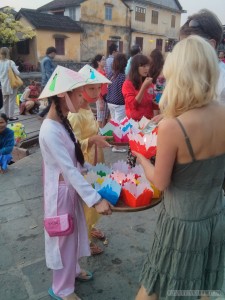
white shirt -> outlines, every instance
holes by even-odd
[[[217,87],[217,93],[218,95],[217,100],[222,103],[225,104],[225,64],[223,62],[219,62],[220,73],[218,82]]]
[[[8,74],[8,70],[10,65],[13,71],[16,75],[19,75],[20,73],[17,68],[15,64],[12,60],[4,59],[6,60],[0,60],[0,80],[2,88],[2,94],[5,95],[9,95],[13,94],[13,90],[10,85]]]

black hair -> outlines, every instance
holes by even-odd
[[[164,63],[164,59],[162,54],[160,50],[158,49],[154,49],[150,54],[150,63],[149,76],[153,79],[153,83],[155,84],[158,77],[162,71]]]
[[[99,62],[103,59],[101,58],[105,55],[99,54],[97,54],[93,59],[91,63],[92,67],[95,69],[99,68],[98,67],[98,62]]]
[[[125,73],[125,69],[127,64],[127,60],[126,55],[122,53],[118,53],[114,58],[112,66],[112,71],[113,69],[114,73],[113,77],[115,78],[117,77],[119,73]]]
[[[186,37],[190,35],[198,35],[204,38],[209,39],[214,39],[216,42],[216,46],[218,46],[222,39],[223,35],[223,31],[222,24],[216,15],[210,11],[206,9],[203,9],[199,11],[199,12],[188,17],[188,19],[184,25],[180,28],[180,36],[184,36]],[[192,26],[191,20],[194,24]]]
[[[138,54],[134,56],[131,61],[131,65],[130,70],[128,76],[130,80],[133,84],[136,90],[139,90],[145,78],[141,78],[140,74],[139,73],[139,68],[140,66],[149,65],[150,63],[149,58],[146,56],[142,54]]]
[[[4,113],[0,113],[0,118],[4,119],[4,120],[7,124],[8,120],[7,115]]]
[[[109,53],[111,56],[113,52],[118,50],[118,45],[114,43],[112,43],[109,47]]]
[[[50,55],[48,54],[55,52],[53,53],[57,53],[57,52],[55,47],[48,47],[46,51],[46,55]]]
[[[66,116],[63,115],[61,108],[59,99],[57,96],[53,96],[52,99],[55,105],[56,111],[58,116],[62,122],[69,135],[75,146],[75,155],[78,162],[83,166],[84,164],[84,155],[83,155],[79,141],[76,140],[74,135],[72,127],[69,121]]]
[[[141,50],[140,46],[136,44],[137,45],[133,45],[130,50],[130,53],[131,57],[132,57],[137,54],[141,52]]]

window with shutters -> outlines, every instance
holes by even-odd
[[[18,54],[28,55],[30,53],[29,44],[29,39],[26,40],[17,42],[16,47],[17,45],[17,50]]]
[[[136,41],[135,44],[140,46],[141,50],[143,49],[143,37],[136,37]]]
[[[176,22],[176,17],[177,16],[173,15],[171,17],[171,28],[175,28]]]
[[[57,55],[65,55],[65,39],[63,38],[55,38],[55,46],[57,53]]]
[[[136,6],[135,9],[135,20],[138,21],[145,22],[146,13],[146,9],[142,7]]]
[[[112,5],[105,5],[105,20],[112,20]]]
[[[156,39],[156,49],[160,50],[161,52],[162,50],[163,44],[163,40],[161,39]]]
[[[151,23],[154,24],[158,24],[158,11],[152,10],[152,18]]]
[[[69,10],[69,16],[72,20],[76,21],[76,8],[74,7],[70,7]]]

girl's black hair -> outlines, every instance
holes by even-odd
[[[140,89],[142,84],[145,79],[146,78],[142,78],[139,73],[139,68],[140,66],[149,65],[150,63],[149,58],[146,56],[142,54],[137,54],[132,58],[131,63],[131,65],[128,77],[133,84],[136,90],[138,90]]]
[[[8,120],[8,119],[5,113],[0,113],[0,118],[4,119],[4,120],[7,124]]]
[[[163,68],[164,63],[164,59],[162,54],[160,50],[158,49],[154,49],[150,54],[150,63],[149,76],[154,80],[152,81],[155,85],[157,79],[161,72]]]
[[[122,53],[118,53],[114,58],[112,66],[112,69],[114,72],[113,78],[115,78],[121,73],[125,73],[125,69],[127,64],[127,60],[126,55]]]
[[[75,146],[75,155],[77,159],[78,162],[83,166],[85,161],[84,160],[84,155],[83,155],[79,141],[76,140],[74,135],[72,127],[69,121],[66,116],[63,115],[61,108],[59,99],[57,96],[53,96],[52,99],[55,105],[57,114],[62,122],[69,135]]]
[[[92,67],[95,69],[99,68],[98,67],[98,62],[99,62],[103,59],[101,58],[105,55],[99,54],[97,54],[93,59],[91,63]]]

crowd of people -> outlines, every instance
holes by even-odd
[[[103,148],[110,147],[109,138],[99,135],[99,128],[105,125],[110,116],[119,123],[126,116],[138,122],[144,116],[158,124],[157,154],[154,164],[138,152],[128,151],[128,162],[132,168],[137,160],[142,166],[147,179],[163,192],[163,198],[161,202],[152,245],[142,268],[140,279],[141,286],[135,300],[180,299],[193,299],[192,295],[176,295],[180,291],[196,291],[199,299],[209,299],[208,291],[221,291],[224,279],[225,247],[225,200],[223,188],[225,172],[225,72],[224,53],[215,51],[223,36],[222,22],[209,10],[202,10],[189,17],[180,30],[180,40],[165,60],[161,52],[157,48],[147,55],[142,54],[139,45],[134,45],[131,49],[131,58],[127,61],[126,55],[118,52],[118,46],[114,43],[109,46],[109,55],[106,60],[104,54],[98,54],[93,58],[92,66],[86,65],[77,72],[60,66],[54,67],[52,63],[56,53],[55,47],[49,47],[42,63],[42,93],[40,85],[34,82],[25,90],[21,98],[21,113],[29,113],[38,108],[38,99],[48,98],[48,108],[39,116],[46,117],[41,126],[39,139],[43,162],[45,248],[47,266],[53,270],[52,285],[49,289],[49,294],[53,299],[80,300],[79,296],[75,293],[75,280],[86,281],[93,279],[92,271],[82,269],[78,260],[83,256],[102,254],[103,250],[92,241],[93,236],[104,240],[105,232],[95,227],[100,215],[108,215],[112,213],[111,206],[83,177],[93,164],[104,162]],[[19,73],[13,62],[9,60],[8,52],[4,47],[0,52],[0,79],[2,86],[3,103],[6,114],[0,114],[0,164],[2,173],[10,158],[12,147],[12,133],[7,128],[7,121],[15,119],[11,102],[17,91],[10,88],[5,76],[8,64]],[[97,121],[91,109],[91,103],[97,103]],[[115,146],[113,152],[121,152]]]

